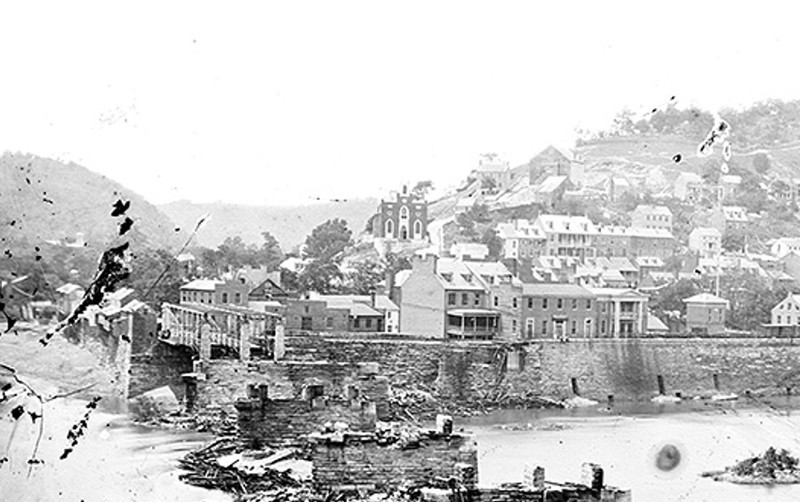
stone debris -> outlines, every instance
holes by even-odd
[[[722,471],[712,471],[702,473],[701,477],[710,477],[717,481],[725,481],[738,484],[757,484],[762,485],[785,484],[795,484],[800,483],[800,460],[793,456],[785,449],[777,450],[771,446],[761,455],[748,458]]]
[[[594,400],[578,396],[574,396],[574,397],[564,400],[564,407],[569,409],[570,408],[580,408],[598,406],[599,402]]]

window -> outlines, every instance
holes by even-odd
[[[392,220],[388,220],[386,221],[385,230],[385,235],[389,237],[393,237],[394,235],[394,224]]]
[[[474,296],[474,304],[475,306],[479,306],[480,304],[480,295],[479,293],[475,293]]]
[[[359,328],[360,326],[360,319],[356,318],[354,318],[353,323],[354,328]]]
[[[223,292],[222,295],[222,303],[226,304],[227,302],[228,304],[228,294],[227,292]]]
[[[548,300],[547,298],[543,298],[542,301],[542,309],[548,309]]]
[[[586,319],[585,321],[584,334],[587,338],[592,336],[592,320],[590,319]]]
[[[601,322],[601,334],[605,334],[606,330],[606,322],[607,321],[603,320]]]
[[[499,302],[499,300],[497,296],[495,296],[494,299],[493,303],[495,307],[497,307]]]
[[[527,307],[530,309],[534,308],[533,307],[533,298],[528,298],[527,303]]]
[[[777,317],[777,324],[781,324],[782,317],[779,314]]]
[[[576,299],[572,299],[572,308],[573,310],[577,310],[578,308],[578,300]]]
[[[416,220],[414,224],[414,232],[415,236],[420,237],[421,237],[422,233],[422,225],[420,221]]]
[[[331,317],[326,317],[326,328],[332,328],[333,326],[333,318]]]
[[[543,320],[542,323],[542,328],[541,333],[544,335],[548,334],[547,333],[547,320]]]
[[[308,314],[309,312],[309,306],[307,305],[305,306],[304,307],[304,313]]]
[[[235,302],[236,304],[240,304],[241,302],[241,293],[237,292],[235,294]]]
[[[586,300],[586,308],[587,310],[591,310],[592,308],[592,301],[593,300],[590,299]]]
[[[571,334],[575,335],[577,332],[577,322],[574,320],[572,320],[571,323]]]
[[[514,309],[518,308],[518,299],[515,297],[514,296],[512,303]]]
[[[448,296],[448,305],[455,305],[456,303],[456,294],[454,293],[449,293]]]
[[[468,305],[469,302],[468,295],[467,293],[462,293],[462,305],[464,306]]]
[[[365,327],[367,328],[371,328],[372,326],[372,319],[368,318],[366,319],[365,320]]]
[[[517,329],[517,322],[516,320],[512,320],[512,332],[515,333],[516,333]]]
[[[563,300],[562,298],[558,298],[557,301],[557,307],[555,307],[559,310],[562,310],[563,308]]]

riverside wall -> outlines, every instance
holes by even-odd
[[[785,393],[788,386],[800,389],[800,344],[786,339],[747,338],[619,339],[572,340],[566,343],[543,341],[514,344],[417,340],[334,336],[287,337],[287,357],[296,360],[311,360],[347,364],[369,361],[377,362],[393,388],[427,388],[440,396],[461,400],[488,400],[498,396],[517,397],[536,395],[559,399],[573,396],[573,378],[581,396],[604,401],[610,394],[618,401],[635,401],[647,399],[658,394],[658,375],[662,377],[666,393],[681,392],[684,396],[750,391],[774,394]]]

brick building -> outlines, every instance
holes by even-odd
[[[583,216],[575,216],[542,214],[537,217],[535,223],[546,237],[545,253],[550,256],[582,258],[595,256],[595,238],[597,234],[597,228],[589,219]]]
[[[686,305],[686,324],[687,330],[691,333],[714,335],[725,333],[725,323],[729,302],[724,299],[708,293],[702,293],[683,300]]]
[[[244,307],[248,307],[248,295],[250,291],[250,287],[242,280],[235,280],[225,281],[214,279],[197,279],[186,284],[180,288],[180,303],[197,303],[213,305],[235,305]]]
[[[655,205],[647,205],[639,204],[631,214],[631,227],[658,229],[662,229],[671,233],[673,229],[673,216],[671,210],[665,206]]]
[[[496,229],[498,237],[503,241],[503,257],[518,260],[535,259],[541,256],[545,252],[546,236],[539,227],[532,224],[527,220],[522,220],[518,219],[507,223],[502,223],[498,224]]]
[[[428,220],[427,211],[427,204],[424,199],[408,192],[407,186],[404,186],[402,192],[394,195],[394,200],[382,200],[378,209],[378,213],[373,217],[372,224],[373,236],[389,240],[410,241],[418,241],[427,239],[428,235],[427,224]]]
[[[522,298],[520,312],[520,323],[523,328],[523,338],[530,339],[544,339],[568,337],[596,337],[596,306],[595,295],[586,288],[577,285],[557,283],[535,283],[522,285]]]

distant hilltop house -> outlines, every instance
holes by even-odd
[[[582,160],[571,152],[561,150],[552,145],[550,145],[534,157],[528,163],[530,185],[534,185],[539,183],[545,178],[549,176],[566,176],[572,185],[577,188],[583,186],[585,181],[584,164]]]
[[[703,257],[713,257],[717,256],[721,253],[722,235],[720,231],[715,228],[700,227],[692,230],[688,238],[688,246],[689,250]]]
[[[472,171],[472,175],[481,183],[481,187],[491,193],[495,193],[505,191],[512,185],[515,180],[515,173],[511,169],[508,162],[500,159],[496,155],[490,154],[486,154],[481,156],[478,166]]]
[[[673,230],[673,215],[670,209],[665,206],[655,205],[645,205],[639,204],[631,214],[631,227],[654,229],[662,229],[671,233]]]
[[[746,230],[750,221],[745,208],[738,206],[717,206],[712,211],[710,218],[711,226],[717,229],[724,235],[733,232],[740,232]]]
[[[700,176],[695,173],[687,172],[682,172],[674,182],[674,190],[673,194],[675,198],[685,201],[697,203],[703,200],[707,200],[713,202],[721,201],[725,195],[725,190],[723,186],[719,184],[709,184]]]
[[[790,253],[796,253],[800,254],[800,237],[784,237],[774,240],[770,245],[770,251],[772,255],[780,259]]]

